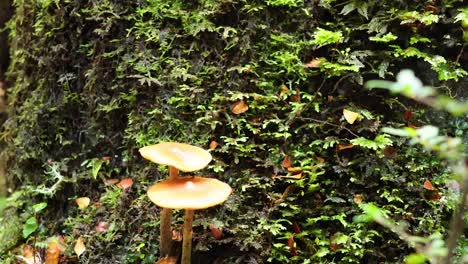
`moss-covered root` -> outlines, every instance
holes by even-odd
[[[188,210],[185,210],[184,222],[183,231],[183,238],[182,257],[181,264],[190,264],[191,262],[192,240],[192,227],[194,211],[192,210],[186,209]]]

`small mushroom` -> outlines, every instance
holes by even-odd
[[[165,142],[154,145],[144,147],[139,150],[140,154],[146,159],[158,164],[169,166],[170,170],[178,170],[186,172],[193,172],[202,169],[207,166],[212,159],[211,153],[201,148],[184,143],[170,142]],[[170,178],[178,177],[178,171],[176,173],[170,172]]]
[[[215,179],[199,177],[179,177],[181,178],[170,179],[160,182],[149,188],[148,195],[151,201],[157,205],[164,208],[179,209],[185,209],[183,232],[182,264],[190,264],[192,243],[192,226],[194,210],[203,209],[211,207],[222,203],[228,198],[232,191],[231,187],[227,184]]]
[[[164,142],[158,144],[144,147],[139,149],[140,154],[146,159],[158,164],[169,166],[169,179],[174,179],[178,178],[179,170],[186,172],[190,172],[200,170],[207,166],[212,159],[211,154],[207,151],[198,147],[183,143],[171,142]],[[162,257],[170,255],[172,239],[171,225],[172,209],[167,208],[163,208],[160,217],[160,252]]]

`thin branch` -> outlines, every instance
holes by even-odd
[[[301,120],[312,121],[319,123],[325,124],[331,126],[346,130],[348,132],[354,136],[357,137],[359,137],[359,135],[358,135],[351,130],[341,125],[337,125],[329,122],[317,119],[311,118],[301,118]]]

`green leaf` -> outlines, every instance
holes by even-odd
[[[422,254],[417,253],[413,253],[413,254],[408,255],[405,260],[405,263],[408,264],[421,264],[426,263],[427,258]]]
[[[329,249],[325,247],[321,247],[314,255],[314,257],[318,257],[320,258],[325,256],[329,254],[330,252],[330,250]]]
[[[355,2],[352,2],[348,3],[348,4],[344,6],[340,13],[342,15],[346,15],[350,13],[356,9],[356,7],[354,3]]]
[[[343,35],[341,31],[337,31],[335,32],[327,30],[320,28],[318,28],[314,33],[312,42],[321,46],[338,43],[342,42],[343,38]]]
[[[382,149],[392,144],[392,142],[388,137],[388,135],[384,134],[382,135],[378,135],[374,140],[370,140],[362,137],[356,138],[350,141],[353,145],[360,146],[366,148],[375,150]]]
[[[80,165],[84,166],[85,164],[87,168],[91,168],[91,173],[94,179],[96,179],[100,170],[102,166],[105,161],[102,159],[96,158],[95,158],[88,160],[85,161]]]
[[[382,36],[377,36],[369,37],[369,40],[377,42],[387,43],[393,41],[399,38],[390,32]]]
[[[37,213],[41,211],[45,208],[47,207],[47,203],[45,202],[41,202],[43,203],[40,203],[33,205],[34,212]]]
[[[25,223],[23,226],[23,232],[22,230],[23,238],[27,238],[30,235],[37,230],[38,226],[38,225],[37,221],[35,217],[30,217]]]

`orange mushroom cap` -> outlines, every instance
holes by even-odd
[[[139,149],[140,154],[146,159],[158,164],[171,166],[185,172],[190,172],[200,170],[207,166],[212,159],[211,153],[201,148],[187,144],[172,142],[164,142],[158,144],[144,147]]]
[[[215,179],[199,177],[180,177],[180,178],[165,180],[150,187],[147,193],[151,201],[157,205],[164,208],[179,209],[188,209],[192,210],[208,208],[219,204],[225,201],[232,192],[232,188],[227,184]]]

